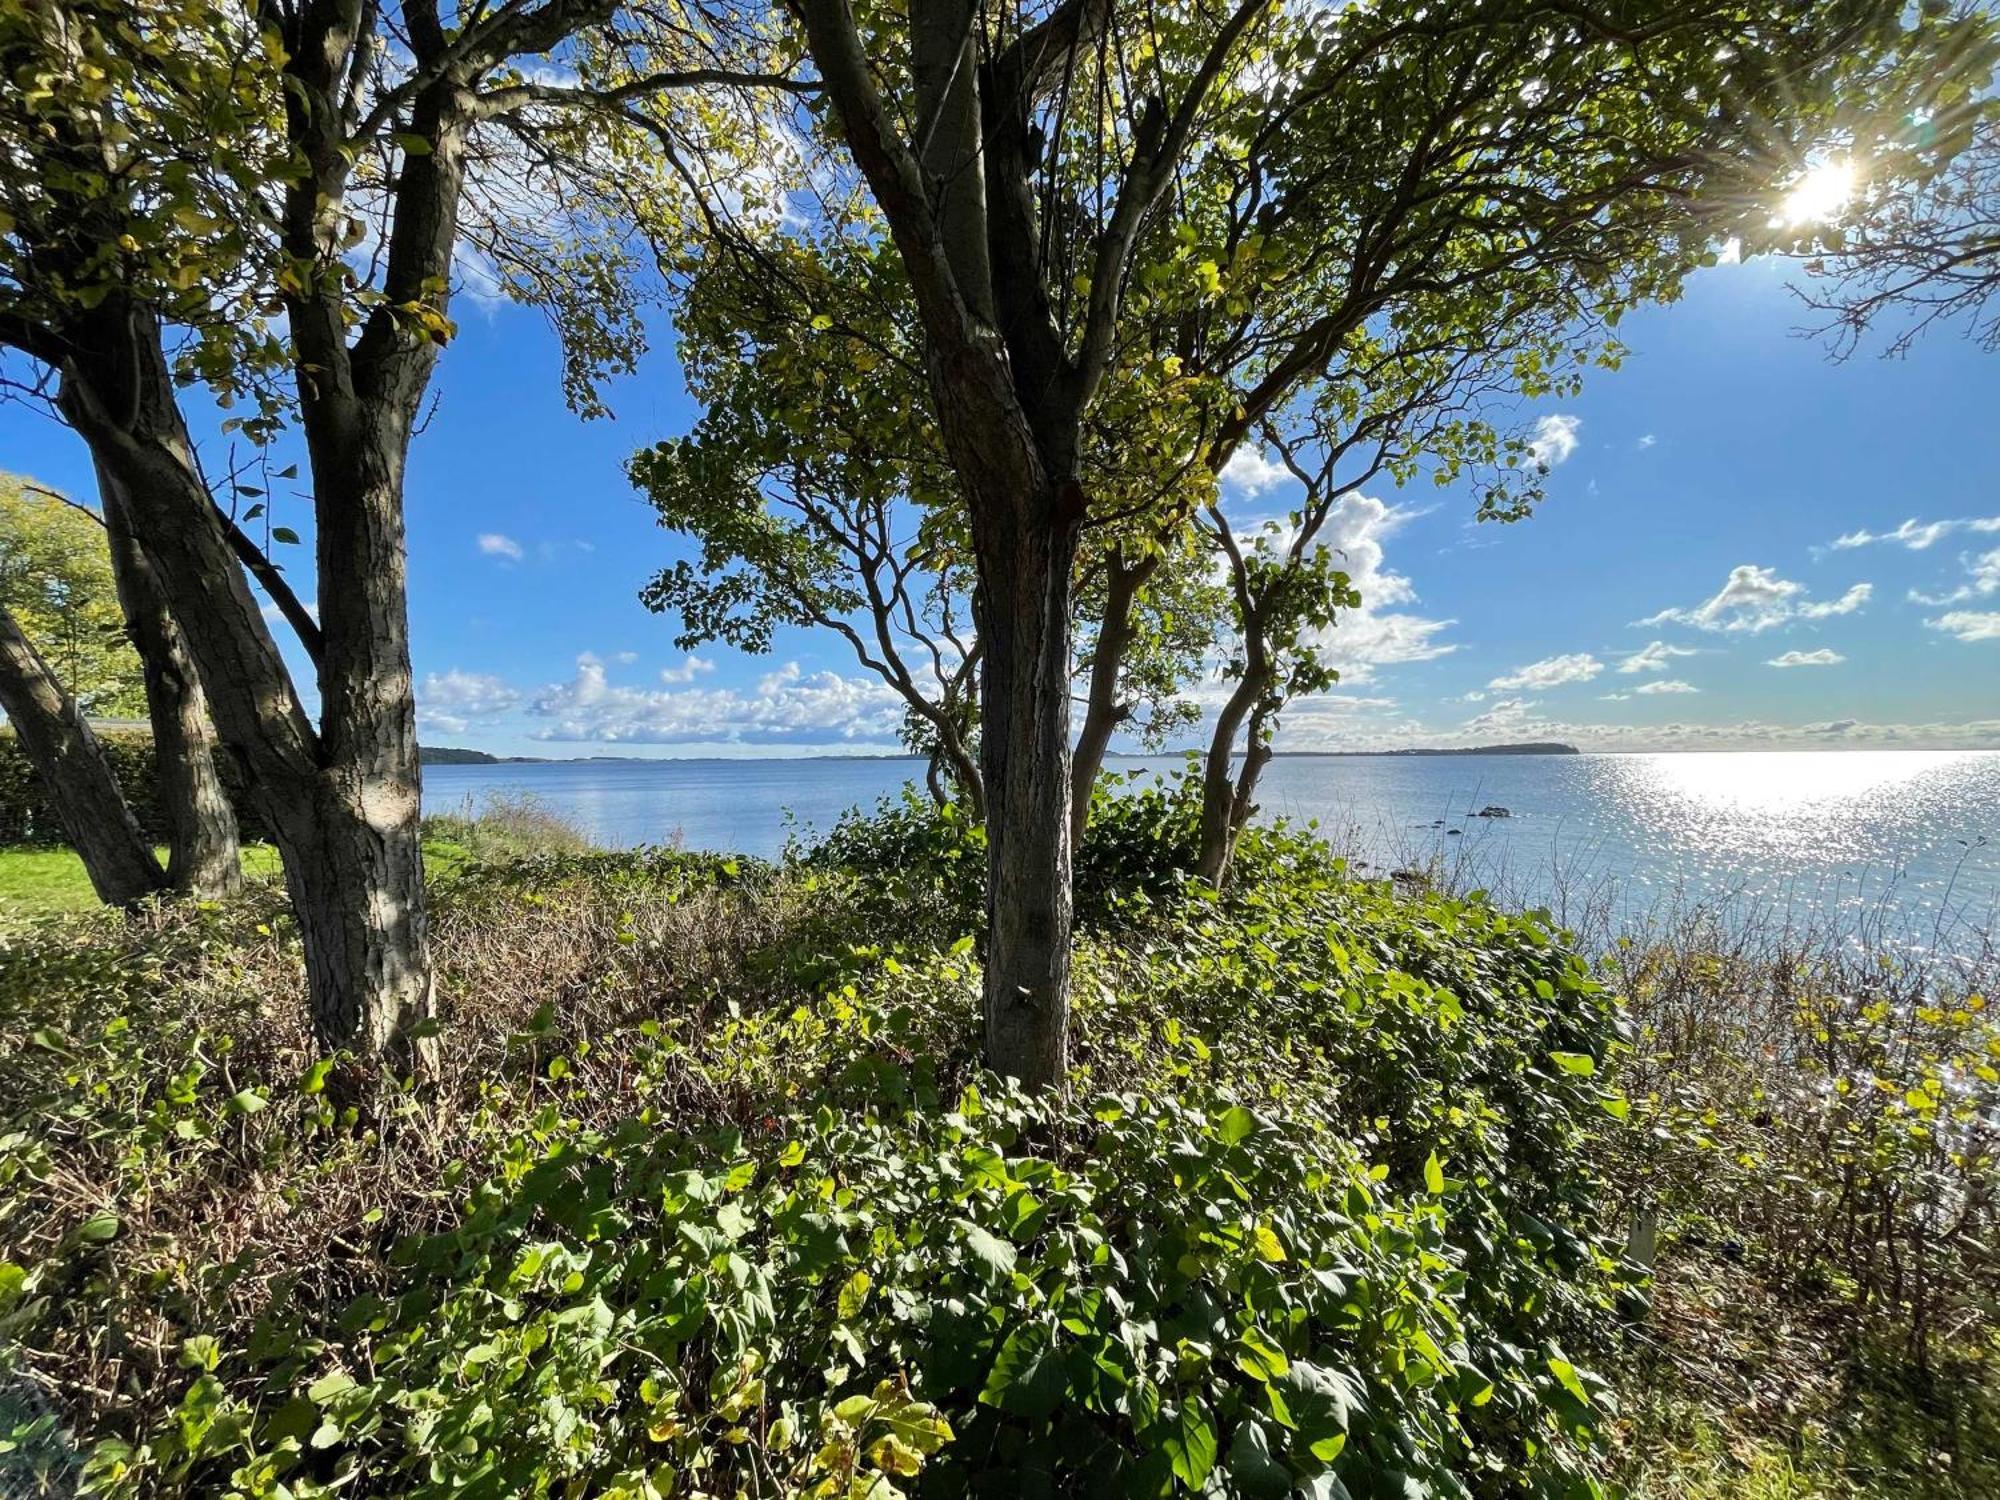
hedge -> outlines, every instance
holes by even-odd
[[[11,730],[0,730],[0,845],[67,843],[67,835],[38,775]],[[99,731],[98,737],[112,761],[113,768],[127,800],[146,834],[158,843],[168,840],[170,824],[159,799],[153,743],[149,732]],[[249,808],[241,775],[229,756],[218,757],[218,767],[238,817],[241,836],[246,840],[268,840],[268,830]]]

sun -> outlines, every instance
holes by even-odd
[[[1808,170],[1792,187],[1781,202],[1778,222],[1791,227],[1824,222],[1836,216],[1853,197],[1858,181],[1856,168],[1851,160],[1836,160],[1822,163]]]

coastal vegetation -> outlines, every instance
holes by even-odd
[[[922,800],[860,816],[775,865],[666,851],[603,855],[506,809],[507,855],[433,868],[443,1025],[433,1081],[377,1098],[353,1058],[323,1053],[303,1021],[298,937],[270,885],[225,904],[53,919],[8,940],[0,977],[0,1235],[7,1471],[110,1494],[512,1493],[834,1495],[1025,1493],[1436,1495],[1983,1496],[2000,1473],[1992,1249],[2000,1024],[1984,1004],[1993,956],[1859,953],[1832,932],[1731,931],[1700,914],[1587,959],[1551,919],[1409,882],[1360,882],[1314,837],[1252,825],[1226,896],[1188,877],[1200,798],[1185,784],[1102,803],[1079,860],[1077,1074],[1064,1094],[1024,1094],[978,1066],[979,828]]]
[[[1985,1497],[2000,1487],[1995,1171],[2000,1055],[1986,939],[1751,926],[1686,911],[1665,929],[1606,929],[1467,889],[1418,861],[1371,879],[1317,837],[1255,816],[1283,715],[1338,679],[1338,629],[1364,600],[1333,543],[1362,483],[1465,485],[1478,521],[1526,519],[1551,460],[1511,413],[1621,362],[1617,325],[1727,255],[1803,256],[1865,328],[1887,301],[1979,309],[1998,26],[1986,8],[1865,0],[1357,5],[711,1],[0,0],[0,394],[36,404],[88,452],[95,497],[0,483],[0,1182],[0,1489],[121,1496],[527,1495],[885,1500],[917,1494],[1597,1500],[1610,1494]],[[766,861],[668,849],[607,853],[532,798],[424,812],[408,620],[405,493],[469,260],[560,335],[563,396],[591,418],[669,323],[698,419],[630,460],[633,487],[697,551],[643,588],[683,643],[766,651],[781,628],[830,631],[900,702],[927,787]],[[1773,208],[1830,151],[1872,163],[1846,229]],[[1269,453],[1301,497],[1278,519],[1234,511],[1220,476]],[[1201,729],[1185,779],[1125,787],[1109,756]]]

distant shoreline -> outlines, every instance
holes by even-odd
[[[827,754],[753,757],[600,755],[563,757],[501,756],[461,747],[420,747],[420,763],[425,766],[466,765],[624,764],[662,761],[785,760],[848,762],[922,762],[924,757],[903,753],[863,754]],[[1472,747],[1411,748],[1387,750],[1276,751],[1274,758],[1420,757],[1494,755],[1521,756],[1582,754],[1576,747],[1558,742],[1532,742]],[[1155,753],[1112,752],[1107,760],[1166,759],[1190,752],[1163,751]]]

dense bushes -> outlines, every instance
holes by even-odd
[[[110,1493],[1021,1494],[1587,1495],[1610,1395],[1585,1369],[1621,1286],[1601,1244],[1583,1143],[1622,1107],[1602,1082],[1613,1008],[1541,926],[1478,906],[1354,885],[1306,845],[1273,856],[1227,906],[1166,879],[1081,948],[1076,1086],[1062,1100],[1023,1099],[975,1071],[977,978],[947,901],[888,927],[884,869],[943,894],[951,843],[913,814],[885,829],[845,826],[893,851],[883,866],[829,854],[783,870],[672,856],[566,856],[460,875],[439,895],[436,936],[448,1005],[439,1078],[380,1099],[308,1045],[293,944],[269,906],[45,927],[0,960],[0,1043],[23,1059],[0,1083],[0,1321],[22,1382],[46,1393],[89,1451],[91,1484]],[[1137,832],[1123,843],[1128,871],[1153,860]]]
[[[0,731],[0,846],[63,843],[67,836],[38,776],[10,729]],[[145,732],[99,731],[99,736],[127,802],[147,837],[163,844],[169,836],[170,825],[160,803],[152,736]],[[266,840],[269,834],[248,807],[239,771],[228,756],[218,755],[217,768],[238,817],[241,835],[246,840]]]

